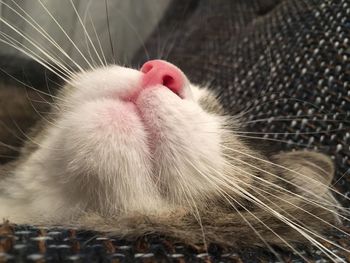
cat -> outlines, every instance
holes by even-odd
[[[326,230],[341,224],[341,206],[333,196],[330,186],[334,171],[331,159],[320,153],[308,151],[284,152],[270,155],[256,149],[255,145],[249,144],[239,137],[240,119],[227,114],[214,93],[206,88],[191,84],[184,73],[174,65],[160,59],[146,62],[140,70],[113,65],[76,74],[55,95],[51,95],[41,89],[37,90],[37,104],[51,105],[49,113],[40,115],[34,109],[27,117],[24,109],[23,118],[42,117],[25,137],[26,141],[15,160],[7,162],[1,167],[0,196],[0,216],[16,223],[75,226],[133,238],[152,232],[157,232],[185,242],[196,243],[204,237],[211,242],[237,247],[246,246],[262,246],[266,243],[286,247],[292,244],[315,240]],[[20,110],[11,100],[2,114]],[[2,99],[6,94],[6,85],[1,90]],[[16,117],[10,114],[13,123]]]
[[[333,196],[332,181],[334,169],[331,159],[322,153],[303,151],[272,153],[260,145],[251,144],[238,135],[242,133],[243,120],[226,112],[216,94],[208,88],[191,83],[185,72],[169,62],[162,60],[149,60],[139,70],[105,63],[98,67],[74,71],[58,60],[47,63],[40,56],[28,55],[61,78],[63,83],[58,83],[54,91],[44,86],[48,83],[29,85],[25,92],[13,83],[4,83],[0,89],[2,126],[0,135],[2,160],[0,168],[0,216],[18,224],[74,226],[129,238],[136,238],[149,233],[158,233],[186,243],[211,242],[237,248],[275,245],[295,250],[295,244],[314,244],[330,257],[334,257],[331,251],[318,241],[328,239],[322,236],[329,228],[340,230],[344,209]]]

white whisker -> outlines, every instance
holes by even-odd
[[[47,40],[67,58],[82,72],[84,72],[83,68],[67,54],[67,52],[52,38],[37,21],[33,18],[19,5],[13,0],[11,0],[13,4],[15,4],[17,8],[27,16],[32,22],[31,22],[26,18],[23,16],[13,8],[2,1],[0,0],[1,3],[5,5],[18,15],[20,17],[25,20],[28,24],[40,34]],[[69,65],[62,60],[65,64],[70,70],[72,72],[74,71],[73,70],[70,65]]]
[[[297,254],[302,258],[305,259],[297,250],[283,238],[256,216],[237,200],[235,199],[224,190],[220,188],[219,184],[214,183],[214,179],[220,183],[220,184],[229,188],[233,191],[239,195],[243,195],[242,194],[241,192],[237,190],[238,186],[238,185],[233,182],[232,180],[228,180],[224,176],[220,176],[220,178],[211,177],[206,175],[203,173],[188,160],[186,161],[199,173],[209,182],[216,188],[225,199],[239,214],[243,219],[253,230],[268,248],[272,248],[264,239],[260,234],[254,227],[239,211],[232,203],[231,201],[232,201],[239,204],[243,209],[251,215],[263,225],[277,237]],[[277,253],[273,253],[278,257],[279,257]],[[273,248],[271,251],[274,252]],[[229,187],[232,186],[234,187]]]
[[[182,182],[186,182],[185,181],[181,173],[176,166],[174,166],[175,170],[176,170],[178,175],[181,177],[181,182],[180,180],[179,184],[182,189],[184,195],[187,201],[191,208],[192,208],[192,206],[193,204],[194,210],[195,210],[193,215],[194,215],[200,226],[202,233],[203,241],[205,249],[207,250],[208,248],[205,236],[204,228],[200,214],[198,208],[194,199],[191,193],[191,191],[186,184],[187,183],[182,184]],[[189,195],[191,201],[190,203],[186,195]],[[186,189],[182,188],[185,187]],[[192,203],[192,205],[190,204]]]
[[[46,121],[49,124],[55,127],[59,128],[63,128],[65,127],[60,127],[58,126],[53,122],[49,120],[38,111],[30,98],[28,93],[26,89],[26,95],[29,102],[31,106],[41,119],[42,120]]]
[[[95,53],[101,64],[102,67],[104,64],[98,52],[97,51],[95,46],[88,32],[87,31],[85,26],[72,0],[70,0],[70,2],[77,17],[83,29],[84,33],[84,35],[88,38],[89,42],[91,45]]]
[[[340,195],[348,200],[350,200],[350,198],[347,197],[343,194],[323,183],[312,178],[308,177],[301,173],[284,166],[275,163],[252,155],[247,153],[230,148],[223,145],[222,146],[222,147],[228,150],[239,153],[254,159],[257,160],[261,161],[268,164],[282,169],[293,173],[313,182],[316,182],[327,188],[332,191]],[[258,167],[243,161],[236,158],[235,160],[242,162],[252,167],[282,180],[287,180],[274,174],[270,172],[264,170]],[[297,185],[287,181],[285,182],[287,182],[294,186],[299,188],[308,193],[312,194],[316,197],[320,197],[310,191],[306,189],[304,189]],[[230,157],[232,156],[227,156]]]
[[[260,182],[256,182],[275,191],[279,191],[280,193],[289,194],[296,197],[305,202],[321,208],[335,214],[345,220],[349,220],[348,218],[327,207],[326,206],[326,205],[330,207],[338,209],[342,211],[346,210],[342,207],[332,203],[329,203],[328,200],[322,199],[322,203],[320,203],[321,201],[320,200],[312,199],[308,198],[304,196],[293,192],[287,189],[286,189],[279,185],[248,172],[241,168],[236,166],[234,166],[229,163],[226,165],[228,165],[232,168],[237,170],[242,173],[244,173],[240,175],[246,174],[247,178],[252,177]]]
[[[89,12],[89,19],[93,29],[95,37],[96,37],[98,44],[102,57],[105,67],[106,66],[108,65],[104,52],[102,46],[100,39],[98,36],[96,29],[91,16]]]
[[[137,31],[136,29],[125,16],[124,14],[117,9],[116,10],[121,18],[126,22],[129,27],[134,33],[136,37],[141,45],[147,57],[147,60],[150,60],[150,55],[147,49],[144,41],[140,35]]]
[[[266,194],[278,199],[283,202],[287,203],[292,206],[308,214],[316,219],[321,221],[326,224],[345,235],[349,237],[350,237],[350,234],[346,232],[338,227],[319,217],[302,208],[301,206],[297,206],[297,205],[283,198],[269,192],[262,189],[248,184],[241,181],[242,182],[239,182],[244,184],[251,189],[260,196],[266,200],[271,202],[272,204],[277,206],[278,207],[289,216],[294,219],[294,220],[299,221],[299,220],[289,213],[287,212],[275,203],[273,202],[265,196],[260,193],[260,191],[265,193]],[[350,252],[350,250],[347,249],[341,246],[330,240],[326,239],[323,237],[311,231],[305,227],[304,226],[305,230],[331,244],[347,252]],[[298,223],[301,224],[301,222]]]
[[[66,36],[70,43],[71,43],[81,56],[91,69],[94,69],[93,65],[92,65],[80,50],[74,42],[69,36],[65,30],[63,28],[52,14],[42,2],[43,1],[39,0],[38,1],[43,8],[50,17],[55,23],[64,35]]]
[[[64,75],[69,78],[70,75],[72,75],[72,72],[70,71],[49,52],[44,48],[42,47],[35,41],[30,37],[27,36],[15,27],[10,24],[4,19],[0,17],[0,21],[10,28],[11,29],[20,36],[24,38],[26,40],[32,45],[36,48],[50,60],[54,62],[60,67],[55,69]],[[14,38],[3,32],[1,34],[7,38],[18,43],[20,45],[24,47],[29,50],[31,50],[29,48],[24,46],[23,44],[16,40]]]
[[[27,56],[31,58],[47,69],[55,74],[65,81],[69,81],[68,80],[57,72],[55,71],[55,67],[44,61],[44,60],[34,53],[33,54],[29,53],[24,49],[14,44],[11,40],[5,39],[0,38],[0,42],[4,43],[5,44],[14,48]],[[5,36],[4,35],[4,33],[0,32],[0,34],[6,38],[8,38],[8,36]],[[31,49],[30,52],[32,52]]]
[[[0,70],[1,71],[11,78],[17,82],[21,84],[25,87],[30,89],[33,90],[39,94],[42,94],[50,97],[56,100],[60,101],[65,102],[65,100],[61,98],[48,93],[40,90],[28,85],[5,71],[1,69]],[[0,41],[1,43],[1,38]]]

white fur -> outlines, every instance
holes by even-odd
[[[164,86],[156,86],[143,89],[134,103],[124,100],[140,88],[142,73],[136,70],[115,66],[78,75],[65,89],[58,104],[60,110],[53,126],[49,125],[40,143],[40,148],[27,158],[2,185],[10,186],[6,194],[0,196],[1,207],[0,216],[19,223],[24,223],[41,219],[60,223],[64,220],[73,220],[82,212],[92,211],[107,216],[129,213],[155,214],[170,210],[175,206],[184,205],[190,207],[193,201],[205,200],[215,189],[203,176],[222,172],[225,163],[220,146],[222,138],[221,130],[223,119],[205,112],[197,103],[201,96],[207,95],[207,91],[190,85],[187,80],[184,88],[187,95],[182,99]]]

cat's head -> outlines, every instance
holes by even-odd
[[[267,190],[269,186],[264,180],[279,185],[286,185],[287,190],[301,192],[306,190],[305,195],[325,193],[333,173],[332,165],[329,159],[320,154],[308,153],[281,154],[272,157],[255,150],[255,146],[245,143],[238,128],[239,120],[226,116],[222,107],[213,92],[192,84],[181,70],[166,61],[154,60],[148,62],[139,70],[116,66],[106,67],[75,75],[58,95],[49,120],[44,121],[39,135],[40,145],[26,163],[42,164],[44,171],[51,180],[63,187],[67,199],[74,203],[79,203],[85,208],[106,215],[134,212],[154,214],[180,207],[191,209],[197,207],[205,209],[212,203],[224,199],[225,193],[238,200],[247,199],[245,191],[254,193],[252,186]],[[322,182],[323,187],[315,187],[318,181]],[[287,168],[281,170],[279,165]]]
[[[32,155],[36,164],[43,162],[46,171],[54,181],[61,182],[66,191],[66,195],[74,202],[81,202],[88,208],[108,215],[135,211],[149,213],[157,213],[162,210],[168,210],[178,206],[190,207],[193,201],[200,207],[218,195],[215,185],[223,186],[220,176],[232,169],[232,161],[224,155],[230,151],[224,147],[235,147],[235,150],[253,153],[234,137],[231,129],[234,125],[233,121],[224,116],[221,105],[210,91],[191,84],[183,72],[173,65],[164,61],[154,60],[148,62],[139,70],[116,66],[106,67],[75,75],[58,95],[49,121],[43,120],[40,135],[40,146]]]
[[[221,215],[225,223],[216,227],[214,240],[225,236],[229,232],[249,233],[250,229],[245,220],[254,221],[272,217],[270,227],[280,229],[283,224],[295,231],[284,219],[291,220],[290,213],[296,216],[296,220],[319,230],[324,228],[323,220],[332,224],[338,220],[336,209],[338,204],[332,196],[329,186],[333,173],[333,165],[329,158],[319,153],[305,152],[282,153],[268,155],[266,151],[261,151],[241,138],[240,119],[227,116],[214,93],[207,89],[191,84],[183,72],[175,66],[165,61],[156,60],[148,62],[139,70],[116,66],[111,66],[80,73],[71,78],[55,99],[50,115],[42,121],[33,140],[40,143],[35,146],[31,140],[22,152],[25,159],[16,170],[21,174],[41,174],[35,200],[34,213],[59,223],[70,218],[76,218],[77,213],[94,214],[106,219],[115,218],[115,223],[128,217],[128,222],[137,215],[155,219],[152,224],[157,224],[157,219],[170,225],[174,222],[174,213],[208,221],[210,227],[215,215]],[[188,223],[188,218],[175,227],[183,231]],[[124,230],[137,229],[120,224]],[[229,227],[233,224],[240,227],[234,230]],[[57,205],[50,203],[54,199]]]

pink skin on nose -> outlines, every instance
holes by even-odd
[[[147,88],[148,86],[161,85],[165,86],[176,94],[180,96],[182,92],[183,87],[184,83],[184,77],[182,72],[175,66],[165,61],[161,60],[152,60],[147,62],[141,67],[140,71],[144,73],[142,80],[142,88]]]

